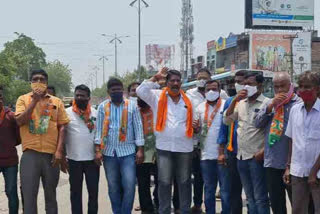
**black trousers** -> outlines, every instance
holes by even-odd
[[[235,154],[228,152],[228,156],[227,163],[230,176],[230,198],[231,214],[242,214],[243,205],[242,202],[242,185],[237,165],[237,158]]]
[[[151,184],[151,173],[153,172],[157,172],[156,165],[152,163],[144,163],[136,166],[137,174],[138,188],[140,207],[142,212],[153,212],[154,208],[150,190]],[[158,201],[157,184],[156,186],[153,193],[153,194],[156,207],[158,206]],[[157,177],[155,173],[155,177],[154,180],[157,181]]]
[[[83,178],[85,174],[86,185],[88,192],[89,199],[88,204],[88,214],[98,214],[98,194],[99,186],[100,166],[96,165],[93,161],[75,161],[68,159],[69,167],[69,178],[71,193],[70,197],[71,199],[72,214],[83,214],[82,197]]]

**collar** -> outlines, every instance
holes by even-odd
[[[256,99],[256,101],[261,102],[263,102],[265,98],[265,96],[261,93]],[[248,102],[248,98],[247,98],[243,101]]]
[[[315,103],[312,108],[313,109],[317,110],[316,111],[320,112],[320,100],[318,97]],[[303,101],[301,108],[305,108],[304,102]]]

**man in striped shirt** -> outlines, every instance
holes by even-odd
[[[141,117],[139,110],[135,102],[123,98],[123,85],[120,80],[113,78],[107,82],[108,95],[109,94],[112,100],[107,100],[100,104],[98,109],[97,124],[97,132],[95,142],[96,155],[95,159],[97,163],[101,163],[102,158],[108,183],[109,195],[111,201],[113,213],[118,214],[130,214],[132,210],[135,193],[136,169],[136,161],[138,165],[144,161],[144,142],[143,129]],[[136,146],[138,147],[137,152],[136,151]]]

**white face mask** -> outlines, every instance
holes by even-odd
[[[258,92],[257,87],[258,86],[251,86],[247,85],[244,87],[245,91],[246,89],[248,93],[248,97],[252,97],[254,95]]]
[[[245,88],[245,86],[243,85],[241,85],[237,83],[235,83],[235,88],[237,93]]]
[[[196,84],[198,88],[204,88],[206,83],[206,80],[205,80],[201,79],[203,80],[198,80]]]
[[[210,90],[211,91],[206,92],[205,96],[207,100],[211,102],[215,101],[220,97],[220,93],[218,91],[214,91]]]

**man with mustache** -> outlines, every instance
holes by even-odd
[[[20,144],[19,128],[17,125],[13,112],[4,106],[4,88],[0,85],[0,149],[0,173],[2,173],[4,178],[5,188],[5,192],[8,198],[8,202],[9,214],[18,214],[19,205],[19,201],[17,191],[17,185],[18,163],[18,156],[16,146]]]
[[[238,163],[238,168],[240,176],[249,204],[249,213],[265,214],[270,214],[269,202],[265,178],[265,170],[263,166],[264,142],[264,130],[255,127],[255,119],[258,112],[266,106],[269,100],[262,94],[264,78],[260,72],[248,72],[245,77],[245,87],[236,96],[225,113],[224,120],[225,124],[229,125],[233,122],[238,121],[238,126],[237,130],[238,138],[238,151],[237,155]]]
[[[45,194],[46,214],[54,214],[58,213],[56,194],[56,189],[59,179],[60,168],[66,173],[66,167],[62,164],[64,159],[64,145],[65,127],[70,121],[64,108],[64,104],[59,98],[52,96],[47,93],[48,75],[45,71],[40,69],[31,71],[30,77],[32,92],[19,97],[16,104],[16,117],[17,123],[20,127],[21,140],[23,152],[21,159],[21,166],[20,171],[22,191],[24,199],[24,214],[31,214],[37,213],[37,195],[41,178]]]
[[[291,81],[290,75],[286,72],[276,72],[273,79],[273,85],[275,93],[275,97],[270,101],[266,107],[260,110],[256,118],[256,127],[265,129],[264,166],[266,169],[266,176],[267,186],[271,203],[271,206],[273,213],[287,213],[286,204],[286,191],[285,193],[286,186],[282,179],[285,171],[288,155],[289,144],[288,139],[285,135],[285,130],[286,130],[291,108],[302,100],[294,93],[294,87]],[[291,200],[291,192],[289,189],[288,192],[289,197]]]
[[[90,89],[85,85],[79,85],[75,87],[74,96],[74,100],[71,107],[65,110],[71,120],[66,129],[66,151],[69,169],[70,195],[72,214],[83,214],[82,199],[83,178],[85,176],[88,193],[88,214],[98,214],[98,193],[100,169],[100,163],[95,161],[95,147],[94,140],[96,132],[96,123],[97,111],[89,104],[90,98]]]
[[[180,211],[184,214],[190,212],[191,198],[191,169],[193,145],[193,129],[192,125],[193,115],[193,108],[190,100],[181,89],[181,75],[179,71],[164,68],[150,79],[143,82],[136,90],[138,96],[148,104],[154,113],[157,156],[158,175],[159,209],[159,214],[169,214],[171,211],[171,193],[172,181],[175,176],[178,184],[180,202]],[[157,82],[165,77],[167,87],[162,90],[157,89],[160,87]]]

